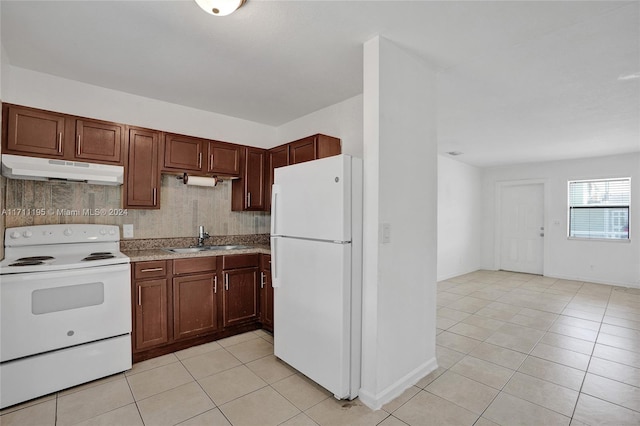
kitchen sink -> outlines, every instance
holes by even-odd
[[[252,246],[242,245],[210,245],[208,246],[197,246],[182,248],[168,248],[164,250],[166,250],[175,253],[193,253],[205,251],[227,250],[248,249]]]

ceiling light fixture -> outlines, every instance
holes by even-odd
[[[206,12],[212,15],[217,16],[226,16],[234,12],[244,4],[246,0],[195,0],[198,5]]]

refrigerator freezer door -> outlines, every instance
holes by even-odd
[[[273,237],[272,246],[272,270],[274,282],[274,351],[275,355],[341,399],[355,396],[350,395],[351,351],[351,294],[350,277],[351,249],[350,244],[338,244],[307,240]],[[281,264],[286,258],[287,267],[282,269]]]
[[[331,241],[351,241],[351,157],[346,154],[275,169],[275,181],[272,194],[272,225],[271,234]]]

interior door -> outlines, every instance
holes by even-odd
[[[524,184],[502,186],[500,201],[500,231],[501,235],[500,246],[500,269],[517,272],[537,274],[543,274],[544,229],[544,184]]]

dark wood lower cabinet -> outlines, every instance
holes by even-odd
[[[260,321],[263,328],[269,331],[273,331],[274,305],[274,291],[272,286],[271,267],[270,268],[271,260],[271,255],[261,255],[260,290]]]
[[[202,274],[173,278],[173,336],[175,340],[187,338],[215,331],[219,328],[218,317],[217,276],[213,274]]]
[[[134,286],[134,294],[135,328],[134,326],[135,343],[134,348],[140,350],[168,343],[167,304],[167,279],[156,279],[136,282]]]
[[[225,288],[223,300],[223,309],[224,327],[246,322],[258,320],[258,268],[242,268],[244,269],[229,270],[223,272],[225,283]]]
[[[237,255],[197,257],[132,263],[133,362],[137,362],[230,336],[261,328],[260,281],[260,254],[242,254]]]

